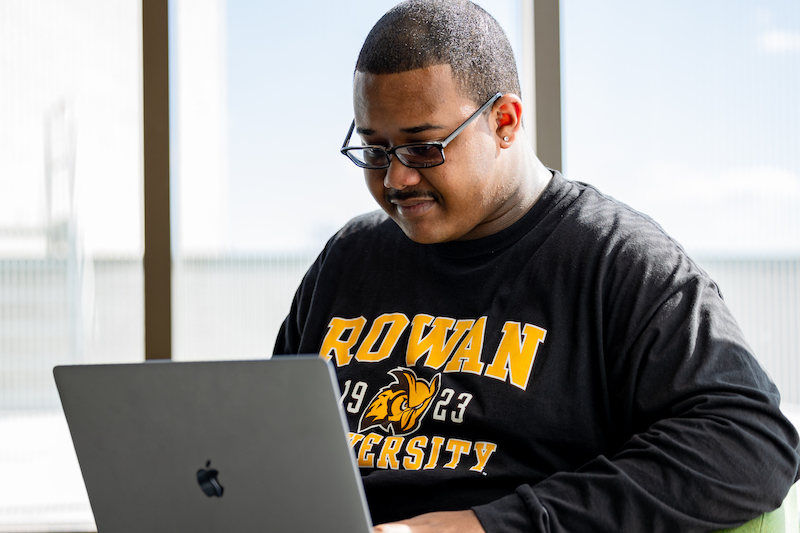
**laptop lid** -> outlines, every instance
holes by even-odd
[[[314,531],[369,533],[371,524],[358,470],[348,445],[346,420],[339,408],[338,388],[332,368],[317,356],[267,360],[210,362],[150,362],[137,364],[58,366],[53,371],[99,532],[107,533],[191,531],[195,532]]]

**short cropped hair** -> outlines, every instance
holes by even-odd
[[[388,11],[373,27],[362,46],[356,66],[356,72],[376,74],[400,73],[436,65],[449,64],[452,69],[454,80],[464,96],[470,98],[479,106],[497,92],[521,95],[515,59],[507,36],[497,21],[482,8],[467,0],[406,0]]]

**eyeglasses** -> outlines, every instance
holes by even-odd
[[[445,161],[444,148],[473,121],[503,95],[498,92],[468,118],[446,138],[442,141],[412,143],[400,145],[387,149],[379,145],[347,146],[355,128],[355,119],[352,123],[340,151],[354,162],[359,167],[369,169],[382,169],[390,167],[391,155],[395,155],[401,163],[408,167],[415,168],[427,168],[442,165]]]

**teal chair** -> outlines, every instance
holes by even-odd
[[[780,508],[776,509],[738,527],[720,530],[716,533],[800,533],[800,518],[798,515],[798,485],[796,484],[791,489]]]

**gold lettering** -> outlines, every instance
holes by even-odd
[[[402,437],[398,437],[385,437],[383,446],[382,446],[377,464],[377,468],[398,470],[399,466],[399,462],[397,458],[397,455],[400,450],[405,439]]]
[[[356,360],[363,362],[377,362],[385,359],[389,357],[400,336],[409,323],[409,320],[404,314],[398,313],[380,315],[373,323],[368,334],[356,353]],[[383,331],[386,326],[389,328],[383,340],[376,350],[373,350]]]
[[[373,446],[379,443],[384,438],[380,435],[375,433],[370,433],[364,438],[359,450],[357,463],[359,467],[370,468],[374,468],[375,453],[369,453]]]
[[[452,453],[451,460],[443,467],[446,468],[455,469],[459,463],[462,455],[470,453],[471,447],[471,442],[453,438],[452,438],[447,441],[446,450]]]
[[[349,432],[349,444],[350,448],[352,448],[365,437],[363,434],[353,433],[354,432]]]
[[[480,317],[470,328],[464,340],[446,366],[443,372],[464,372],[480,375],[484,365],[481,360],[485,328],[487,317]]]
[[[428,315],[421,314],[414,317],[406,354],[406,365],[413,366],[421,356],[426,355],[425,366],[436,369],[440,368],[445,363],[464,334],[472,325],[474,321],[460,319],[457,323],[453,318],[441,317],[434,318]],[[432,328],[427,335],[423,335],[426,327],[432,324]],[[448,333],[452,330],[455,324],[455,331],[448,337]]]
[[[366,318],[362,317],[347,319],[333,317],[329,323],[327,333],[323,341],[320,351],[320,356],[326,360],[330,360],[333,354],[337,367],[345,366],[350,363],[352,356],[351,351],[358,339],[366,322]]]
[[[432,439],[432,446],[430,455],[427,463],[423,469],[427,470],[434,469],[437,465],[440,452],[445,439],[442,437],[434,436]]]
[[[350,432],[349,439],[351,448],[355,448],[361,443],[356,453],[358,466],[364,468],[397,469],[414,470],[429,470],[437,468],[442,449],[451,453],[449,461],[441,467],[456,470],[464,457],[470,455],[473,449],[478,462],[468,470],[475,472],[483,472],[490,458],[497,449],[497,445],[489,442],[473,442],[455,438],[447,439],[437,436],[430,438],[431,446],[428,450],[429,439],[426,435],[409,438],[401,436],[382,436],[376,433],[370,433],[366,435]],[[426,451],[429,455],[424,467]],[[380,452],[373,452],[380,446]]]
[[[475,442],[474,448],[478,461],[478,463],[470,469],[471,471],[482,472],[486,465],[490,457],[495,451],[497,447],[496,444],[487,442]]]
[[[408,443],[405,450],[408,456],[403,459],[403,467],[407,470],[418,470],[421,468],[424,457],[424,449],[428,443],[428,438],[424,436],[418,436],[411,439]]]
[[[524,391],[527,387],[538,347],[544,341],[546,330],[526,323],[522,335],[520,335],[520,323],[508,321],[503,325],[503,336],[492,363],[486,369],[485,375],[503,381],[510,375],[510,383]]]

